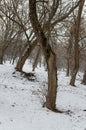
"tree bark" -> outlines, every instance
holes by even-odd
[[[4,56],[5,50],[7,50],[3,48],[5,47],[0,47],[0,64],[3,64]]]
[[[40,54],[41,50],[39,49],[41,49],[39,45],[39,48],[35,59],[33,64],[33,68],[32,71],[35,71],[36,66],[37,68],[38,61]]]
[[[75,62],[74,65],[75,63],[72,76],[70,81],[70,85],[75,86],[75,81],[76,77],[79,67],[79,43],[78,45],[79,41],[79,37],[80,29],[81,17],[82,11],[84,4],[85,0],[81,0],[79,4],[79,6],[77,18],[75,22],[74,29],[74,36],[75,40],[74,45],[74,52],[75,50],[74,61]]]
[[[46,99],[46,106],[47,108],[52,110],[55,111],[56,109],[56,103],[55,105],[56,101],[57,89],[58,84],[57,83],[57,72],[56,59],[56,55],[53,53],[51,53],[49,59],[47,61],[48,75],[48,91]]]
[[[69,45],[68,43],[67,50],[67,69],[66,76],[69,76],[70,72],[70,66],[71,64],[70,63],[72,51],[73,44],[72,46],[73,42],[72,44],[73,40],[73,31],[71,27],[70,32],[70,37],[68,41]]]
[[[53,111],[58,111],[56,108],[56,103],[57,89],[58,85],[57,74],[57,68],[56,59],[56,55],[49,44],[48,45],[48,40],[46,38],[44,34],[42,34],[41,37],[41,42],[45,58],[47,64],[48,76],[48,90],[46,99],[46,103],[45,104],[47,108]]]
[[[70,71],[70,62],[69,64],[70,61],[68,57],[67,60],[67,70],[66,75],[68,78]]]
[[[85,70],[83,77],[83,79],[82,84],[86,85],[86,72]]]
[[[3,64],[3,59],[4,55],[1,51],[0,53],[0,64]]]
[[[46,60],[48,71],[48,91],[46,99],[46,107],[51,110],[54,111],[56,110],[56,103],[55,105],[56,101],[57,87],[58,86],[57,81],[57,73],[56,60],[56,56],[52,49],[51,50],[51,46],[49,44],[44,32],[43,31],[39,22],[38,19],[36,11],[36,0],[29,0],[30,17],[30,20],[36,36],[38,41],[42,47],[44,55],[44,56]]]
[[[22,69],[25,62],[29,55],[28,54],[28,48],[24,50],[19,58],[16,68],[17,71],[22,72]]]
[[[28,48],[28,45],[24,47],[22,53],[19,58],[16,68],[17,71],[22,72],[22,69],[24,64],[26,60],[29,56],[33,50],[36,46],[37,45],[37,41],[35,40]]]

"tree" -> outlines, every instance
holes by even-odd
[[[3,60],[4,56],[5,53],[7,48],[11,45],[17,40],[18,40],[18,38],[21,33],[21,31],[17,29],[16,31],[16,26],[14,22],[10,21],[9,18],[4,17],[1,13],[0,17],[1,19],[1,23],[0,27],[1,25],[0,39],[0,64],[3,64]]]
[[[75,86],[75,81],[76,77],[79,67],[79,52],[80,54],[79,49],[79,39],[80,29],[81,17],[84,4],[85,0],[81,0],[79,4],[78,14],[76,19],[75,20],[74,33],[74,41],[75,39],[74,44],[74,52],[75,50],[74,59],[74,67],[72,75],[70,82],[70,85]]]
[[[19,1],[11,0],[13,1],[9,0],[9,1],[2,0],[0,7],[0,10],[2,14],[3,14],[12,21],[14,21],[19,27],[21,29],[24,36],[25,37],[26,37],[27,42],[25,42],[26,49],[25,47],[21,50],[23,51],[19,58],[18,65],[17,63],[16,69],[20,71],[22,71],[22,68],[25,62],[25,61],[29,55],[28,56],[26,55],[31,53],[28,53],[28,47],[29,48],[30,48],[30,44],[31,44],[34,42],[29,39],[31,39],[33,35],[33,31],[30,25],[29,18],[28,12],[29,13],[27,6],[28,1],[22,0],[17,0]],[[67,8],[69,7],[65,6],[65,3],[64,5],[65,13],[62,12],[64,12],[62,8],[63,3],[58,0],[60,6],[55,7],[56,1],[53,2],[52,6],[51,8],[51,4],[52,2],[48,0],[48,1],[41,2],[41,5],[39,1],[37,2],[38,6],[38,7],[37,11],[39,20],[42,26],[44,23],[43,30],[46,34],[47,36],[50,35],[51,35],[52,28],[53,30],[56,25],[56,24],[60,22],[66,18],[67,18],[69,14],[71,14],[72,11],[77,7],[79,2],[76,3],[71,9],[70,7],[69,10],[66,14],[66,8]],[[57,15],[54,19],[54,15],[52,14],[54,14],[57,13],[59,17],[58,18],[57,20]],[[49,19],[47,22],[47,18],[49,15]],[[70,1],[69,3],[66,3],[69,5]],[[57,10],[56,8],[58,8],[58,12]],[[50,24],[51,22],[52,20],[52,24]],[[33,52],[31,51],[29,51],[29,52]],[[49,13],[52,12],[54,13]],[[71,8],[71,4],[70,6]],[[54,11],[51,11],[52,10]]]
[[[49,44],[44,32],[43,33],[43,29],[42,29],[40,24],[38,20],[36,9],[36,0],[29,0],[30,16],[30,20],[34,30],[36,36],[38,41],[41,45],[43,49],[44,55],[47,63],[48,73],[48,92],[46,100],[46,107],[54,111],[56,110],[56,106],[55,104],[56,100],[57,86],[57,73],[56,60],[56,56],[51,47]]]
[[[28,10],[26,2],[27,2],[29,1],[19,0],[18,1],[12,0],[7,0],[9,1],[2,0],[2,4],[0,6],[1,6],[0,11],[4,16],[5,17],[7,18],[5,19],[9,19],[9,21],[13,22],[17,26],[16,29],[19,29],[22,34],[22,37],[24,40],[25,41],[24,46],[20,55],[19,58],[18,62],[16,66],[16,70],[21,72],[24,64],[26,60],[36,45],[37,44],[35,39],[34,41],[34,36],[32,30],[30,26],[29,19]],[[28,34],[27,32],[28,30]]]
[[[35,34],[38,42],[40,43],[40,46],[42,46],[43,51],[45,59],[47,64],[48,74],[48,91],[46,99],[46,107],[51,110],[56,111],[56,97],[58,84],[57,79],[57,70],[56,59],[56,55],[51,46],[49,40],[51,35],[51,31],[54,29],[55,25],[63,20],[68,17],[68,16],[78,5],[78,4],[73,7],[65,14],[60,14],[60,17],[57,19],[55,19],[55,17],[58,7],[59,9],[60,2],[59,0],[55,0],[53,1],[51,7],[50,5],[51,10],[49,11],[45,20],[44,19],[44,24],[39,22],[39,18],[37,12],[37,7],[36,9],[37,1],[35,0],[29,0],[30,17],[30,20]],[[62,10],[59,11],[62,12]],[[42,2],[44,2],[43,0]]]

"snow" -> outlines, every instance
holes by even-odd
[[[47,87],[47,73],[43,67],[39,68],[41,67],[36,68],[35,73],[35,80],[30,81],[24,77],[19,72],[15,72],[15,66],[8,63],[7,65],[7,63],[3,65],[0,65],[0,130],[86,130],[86,86],[82,85],[81,83],[82,73],[78,74],[76,82],[77,87],[73,87],[69,85],[70,77],[65,77],[65,72],[59,71],[58,72],[58,77],[59,81],[58,82],[59,84],[57,96],[57,100],[56,105],[57,103],[57,108],[63,111],[63,113],[56,113],[51,111],[46,108],[42,107],[43,103],[45,100],[46,93]],[[31,64],[30,66],[28,62],[26,65],[25,63],[23,70],[27,72],[31,72],[32,71]]]

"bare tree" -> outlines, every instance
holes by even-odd
[[[18,27],[16,31],[16,26],[14,22],[10,21],[9,18],[4,17],[1,13],[0,17],[1,21],[1,25],[0,26],[1,26],[0,41],[0,64],[4,63],[3,62],[3,59],[5,52],[8,47],[9,46],[13,44],[17,39],[20,34],[21,34],[21,30],[18,30]]]
[[[41,26],[38,20],[36,9],[36,0],[29,0],[30,15],[30,19],[35,33],[37,38],[43,49],[44,55],[47,63],[48,71],[48,93],[46,101],[46,104],[47,108],[48,108],[54,111],[56,110],[56,106],[55,104],[56,100],[57,84],[57,73],[56,60],[56,56],[52,49],[51,50],[51,46],[50,46]],[[58,1],[57,4],[58,6]],[[52,91],[52,96],[51,94]]]
[[[75,64],[74,62],[74,68],[73,73],[71,78],[70,85],[75,86],[75,81],[76,77],[79,67],[79,52],[80,54],[79,49],[79,39],[80,29],[81,17],[84,4],[85,0],[81,0],[79,4],[78,14],[76,20],[75,19],[74,33],[74,41],[75,39],[74,44],[74,49],[75,53],[74,56],[74,60]]]
[[[29,20],[28,9],[26,5],[28,5],[25,3],[27,2],[22,0],[20,1],[21,0],[16,1],[14,0],[10,1],[12,0],[8,1],[2,0],[2,2],[0,10],[3,15],[12,22],[16,24],[18,30],[18,28],[21,30],[22,36],[25,42],[25,44],[19,57],[18,64],[17,62],[16,70],[21,72],[22,70],[22,68],[26,60],[32,51],[33,49],[36,45],[36,40],[33,39],[34,37],[32,30],[30,26]],[[28,30],[28,34],[27,32]]]
[[[36,0],[29,0],[30,17],[30,20],[36,36],[38,41],[42,47],[44,55],[46,60],[48,72],[48,91],[46,99],[46,107],[54,111],[59,111],[57,110],[56,109],[56,97],[58,84],[57,79],[57,70],[56,59],[56,55],[51,46],[49,42],[49,38],[51,33],[51,31],[55,25],[59,22],[60,22],[64,19],[68,17],[68,16],[78,5],[78,4],[72,8],[67,13],[62,15],[61,13],[60,17],[56,20],[55,18],[54,20],[55,16],[55,15],[59,6],[60,2],[59,0],[54,0],[52,3],[51,9],[44,22],[44,25],[42,29],[42,26],[39,21],[39,19],[37,14],[36,3],[37,5]]]

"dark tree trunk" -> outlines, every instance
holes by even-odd
[[[83,76],[83,80],[82,82],[85,86],[86,84],[86,71],[85,71]]]
[[[71,79],[70,84],[70,85],[75,86],[75,82],[77,73],[79,69],[79,45],[77,44],[75,45],[75,49],[74,62],[75,62],[74,65],[75,63],[74,67]]]
[[[3,64],[3,55],[0,55],[0,64]]]
[[[17,71],[22,72],[22,69],[25,62],[29,55],[28,52],[28,48],[24,48],[26,49],[24,50],[23,51],[19,58],[16,68]]]
[[[50,56],[47,60],[48,75],[48,91],[46,99],[46,107],[51,110],[55,111],[56,109],[56,102],[57,88],[58,85],[57,80],[57,72],[56,59],[56,55],[55,54],[51,52]]]
[[[79,40],[80,26],[81,20],[81,16],[83,7],[85,0],[81,0],[83,1],[80,1],[79,6],[77,18],[75,22],[74,29],[74,40],[75,38],[74,45],[74,52],[75,50],[74,59],[74,63],[75,61],[74,65],[75,63],[72,76],[70,83],[70,85],[75,86],[75,81],[76,77],[79,67],[79,43],[78,45]]]
[[[43,33],[40,34],[42,47],[44,54],[47,65],[48,75],[48,91],[46,99],[46,103],[45,104],[47,108],[53,111],[59,111],[57,110],[56,109],[56,103],[57,89],[58,85],[57,76],[57,68],[56,59],[56,55],[49,44],[48,45],[48,40],[47,39]]]
[[[33,50],[36,46],[37,45],[37,41],[35,40],[29,47],[28,45],[25,47],[24,48],[21,55],[20,55],[16,68],[17,71],[22,72],[22,69],[24,64],[26,60],[29,56]]]
[[[5,50],[2,48],[0,48],[0,64],[3,64],[4,54]]]
[[[67,58],[67,69],[66,76],[69,76],[70,70],[70,66],[69,61],[70,63],[69,58]]]
[[[38,40],[38,41],[42,47],[44,55],[44,56],[46,60],[48,71],[48,91],[46,99],[46,107],[51,110],[55,111],[56,109],[56,102],[57,88],[58,84],[57,83],[57,73],[56,60],[56,56],[52,49],[51,50],[51,46],[49,44],[44,32],[43,31],[37,17],[36,8],[36,0],[29,0],[30,16],[30,20],[36,36]]]

